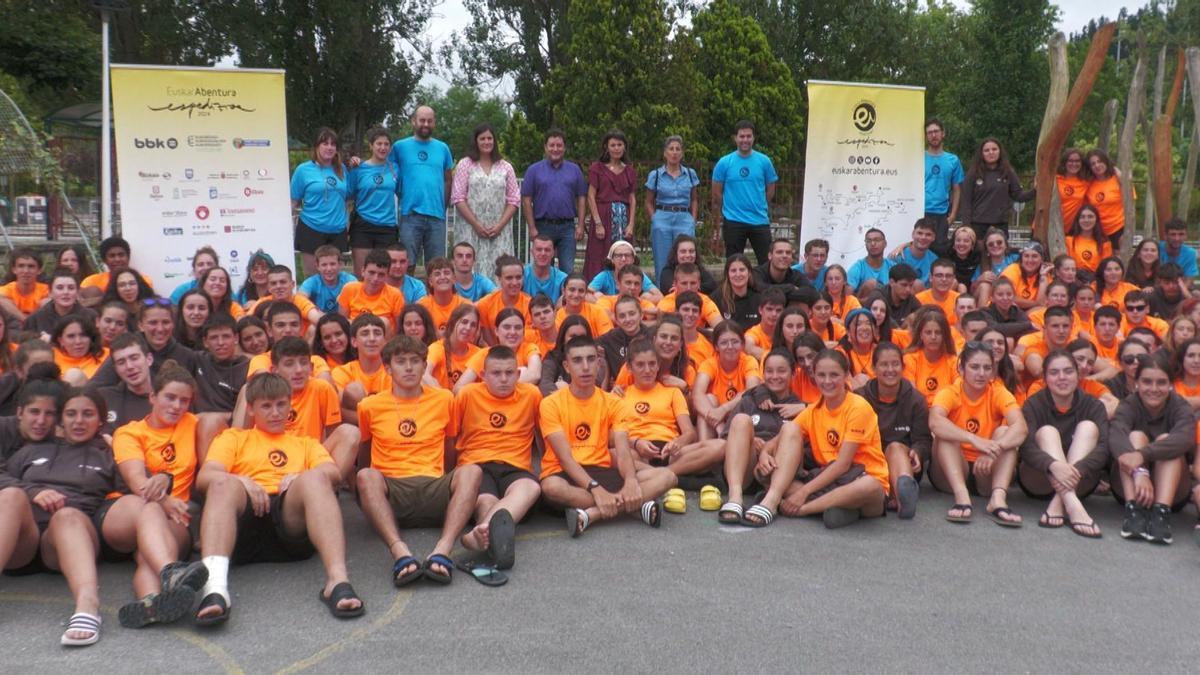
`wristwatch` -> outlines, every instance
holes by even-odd
[[[593,479],[588,484],[585,489],[589,492],[591,492],[596,488],[600,487],[600,483]]]

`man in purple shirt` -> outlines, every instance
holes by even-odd
[[[560,130],[552,129],[545,134],[544,145],[545,159],[533,164],[526,170],[521,188],[522,208],[531,240],[540,234],[548,236],[555,244],[559,270],[570,274],[574,266],[576,240],[583,237],[584,206],[588,188],[586,180],[578,165],[564,160],[565,150],[565,134]]]

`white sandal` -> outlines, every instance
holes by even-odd
[[[60,641],[63,646],[80,647],[95,644],[99,639],[99,631],[101,623],[101,616],[80,612],[71,616],[66,625],[66,629],[63,634]],[[68,637],[70,632],[79,632],[90,633],[89,637],[81,638]]]

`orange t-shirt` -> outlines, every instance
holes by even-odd
[[[1078,268],[1096,272],[1100,261],[1113,253],[1111,243],[1106,239],[1099,246],[1092,237],[1074,236],[1066,236],[1066,253],[1077,262]]]
[[[513,393],[505,399],[493,395],[483,382],[468,384],[456,397],[454,410],[457,417],[459,431],[456,441],[458,452],[458,465],[499,462],[532,472],[532,455],[542,395],[536,386],[528,383],[518,383]]]
[[[1005,415],[1012,410],[1020,410],[1012,393],[1008,391],[1000,381],[994,379],[977,400],[970,399],[963,390],[963,383],[959,381],[937,393],[931,405],[941,408],[947,412],[947,418],[957,426],[985,439],[990,438],[1000,426],[1005,423]],[[978,459],[979,451],[968,443],[962,443],[961,447],[965,461],[973,462]]]
[[[1123,208],[1123,200],[1119,180],[1115,174],[1108,178],[1100,178],[1092,180],[1086,191],[1086,199],[1088,203],[1095,207],[1099,215],[1101,228],[1104,235],[1109,236],[1125,227],[1125,218]]]
[[[1135,325],[1130,322],[1127,317],[1123,315],[1120,330],[1123,335],[1128,336],[1129,332],[1135,328],[1143,327],[1152,330],[1158,337],[1161,340],[1165,339],[1166,334],[1169,329],[1169,323],[1166,321],[1153,316],[1146,315],[1142,322]]]
[[[1067,176],[1059,174],[1056,178],[1056,185],[1060,199],[1061,210],[1064,226],[1069,232],[1079,211],[1086,199],[1086,194],[1089,187],[1089,182],[1076,176]]]
[[[291,401],[292,409],[286,428],[287,434],[312,438],[320,442],[324,437],[325,429],[330,426],[339,425],[342,421],[339,399],[337,392],[333,385],[323,379],[311,378],[301,392],[293,392]]]
[[[598,298],[594,304],[601,309],[608,315],[615,318],[615,305],[620,296],[618,295],[603,295]],[[653,316],[657,314],[657,307],[653,303],[638,297],[639,304],[644,317],[649,316]]]
[[[481,349],[477,345],[468,344],[466,353],[461,356],[451,353],[448,366],[446,356],[444,340],[438,340],[428,346],[427,362],[433,365],[432,376],[444,389],[451,389],[466,369],[468,361]]]
[[[876,414],[866,399],[854,393],[848,392],[845,399],[837,409],[830,410],[823,399],[805,408],[794,420],[804,435],[816,463],[823,468],[837,459],[843,442],[856,443],[857,447],[852,461],[862,465],[868,474],[879,482],[886,494],[890,492],[888,465],[883,454],[878,420]]]
[[[810,324],[809,330],[826,342],[836,342],[842,339],[846,333],[844,326],[836,320],[831,317],[827,325],[823,328]]]
[[[230,428],[223,431],[213,441],[206,456],[206,462],[217,462],[224,466],[229,473],[250,478],[269,494],[277,494],[283,478],[290,474],[299,473],[333,461],[321,443],[311,438],[286,434],[274,435],[255,428],[249,429]]]
[[[912,342],[911,333],[908,329],[900,328],[893,328],[891,332],[891,342],[901,348],[902,350],[907,348]]]
[[[763,350],[764,354],[769,353],[773,345],[773,338],[771,334],[764,329],[761,323],[753,326],[745,331],[744,338],[748,345],[750,337],[754,339],[754,344],[759,348]]]
[[[956,301],[960,294],[956,291],[952,289],[947,292],[945,297],[942,301],[938,301],[933,294],[933,289],[927,289],[916,294],[916,300],[923,305],[934,305],[940,307],[944,312],[951,327],[957,325],[957,318],[954,311]]]
[[[612,329],[613,325],[607,314],[600,307],[593,303],[584,302],[581,306],[579,314],[587,321],[592,332],[592,337],[597,338]],[[568,315],[565,307],[559,309],[556,314],[555,320],[556,330]]]
[[[1080,382],[1079,389],[1095,398],[1099,398],[1104,395],[1111,393],[1107,386],[1098,381],[1091,379],[1085,379]],[[1040,379],[1030,385],[1024,393],[1026,399],[1041,390],[1045,388],[1044,379]],[[1176,387],[1178,391],[1180,383],[1176,381]],[[1200,396],[1200,392],[1194,395]]]
[[[1027,300],[1032,300],[1036,298],[1040,287],[1040,274],[1035,274],[1029,277],[1025,276],[1019,263],[1014,263],[1005,268],[1000,274],[1009,280],[1013,285],[1017,297]]]
[[[525,343],[534,345],[538,349],[538,353],[543,356],[547,355],[554,349],[555,345],[556,335],[552,336],[550,340],[543,340],[540,332],[535,329],[527,327],[525,331]]]
[[[797,366],[794,371],[791,381],[791,390],[801,401],[807,404],[815,403],[821,396],[820,388],[809,377],[806,370],[802,366]]]
[[[623,364],[620,370],[617,374],[613,382],[614,386],[619,386],[626,390],[634,385],[634,378],[628,368],[627,364]],[[686,369],[683,379],[689,388],[693,386],[698,372],[696,368],[689,364]]]
[[[296,306],[299,311],[301,320],[301,330],[302,334],[307,332],[310,325],[309,318],[309,314],[311,310],[317,309],[314,303],[305,296],[298,293],[294,293],[287,301]],[[263,303],[268,303],[276,301],[274,297],[269,295],[249,304],[245,311],[248,313],[253,314],[257,306]]]
[[[710,358],[715,357],[716,353],[715,349],[709,339],[705,337],[702,333],[697,332],[697,336],[695,341],[686,344],[688,359],[689,363],[693,369],[698,369],[701,364]]]
[[[197,455],[195,446],[197,419],[192,413],[185,413],[172,428],[160,429],[153,428],[144,420],[131,421],[115,430],[112,443],[115,460],[119,464],[134,460],[143,461],[150,475],[167,472],[173,477],[172,496],[184,501],[189,501],[197,463]]]
[[[80,288],[97,288],[102,291],[107,291],[111,276],[111,272],[99,272],[88,276],[79,283]],[[153,288],[151,281],[145,275],[141,275],[142,280],[149,286]]]
[[[1047,307],[1037,307],[1032,309],[1027,313],[1027,317],[1032,325],[1039,330],[1044,329],[1044,319]],[[1078,320],[1076,315],[1072,311],[1072,323],[1068,340],[1073,340],[1078,337],[1082,326],[1089,326],[1092,324]]]
[[[857,297],[850,292],[846,292],[841,300],[835,300],[832,304],[832,314],[839,319],[844,319],[846,314],[855,309],[861,308],[861,304]]]
[[[706,295],[702,293],[698,293],[701,300],[701,310],[700,314],[702,322],[709,325],[714,325],[723,318],[719,309],[713,301]],[[673,291],[665,296],[658,304],[659,311],[663,313],[669,313],[676,312],[676,293]]]
[[[1116,287],[1109,288],[1107,287],[1099,295],[1097,306],[1110,306],[1124,312],[1124,298],[1129,292],[1142,290],[1133,284],[1122,280]]]
[[[645,390],[633,385],[627,388],[621,401],[622,415],[627,422],[630,438],[658,442],[667,442],[681,435],[677,417],[690,415],[688,404],[681,390],[656,383],[651,389]]]
[[[1102,344],[1098,338],[1094,338],[1091,343],[1097,348],[1097,359],[1106,359],[1115,365],[1119,365],[1119,354],[1120,341],[1114,339],[1112,345],[1107,347]]]
[[[6,297],[13,301],[18,310],[25,314],[30,314],[36,311],[49,296],[49,287],[46,283],[35,282],[33,290],[29,295],[22,295],[19,290],[17,281],[14,281],[0,286],[0,296]]]
[[[73,368],[81,370],[88,379],[92,378],[100,367],[109,356],[109,349],[104,348],[99,356],[94,356],[87,354],[79,358],[72,358],[56,346],[54,350],[54,360],[63,373]]]
[[[931,403],[938,391],[949,386],[958,380],[957,359],[954,355],[945,354],[935,362],[930,362],[922,349],[904,355],[904,375],[926,399],[927,403]]]
[[[859,353],[855,348],[852,347],[840,349],[847,357],[851,366],[851,370],[854,375],[861,374],[865,374],[870,378],[874,378],[875,374],[872,363],[873,353],[873,349],[864,354]]]
[[[608,467],[612,465],[609,441],[611,432],[627,430],[626,421],[622,414],[621,399],[596,387],[588,399],[578,399],[568,387],[559,390],[543,399],[539,407],[540,427],[545,439],[546,450],[542,460],[542,468],[540,478],[544,479],[563,470],[549,437],[556,432],[563,433],[570,447],[570,451],[576,462],[582,466]]]
[[[366,295],[364,282],[357,281],[348,283],[344,286],[337,299],[339,307],[345,312],[348,318],[352,321],[361,314],[370,313],[382,318],[389,324],[394,324],[396,319],[400,316],[405,304],[405,299],[401,291],[385,283],[381,292],[373,296]]]
[[[417,304],[424,306],[429,312],[433,320],[435,328],[439,334],[444,334],[451,314],[458,306],[465,304],[470,304],[470,302],[456,293],[452,293],[450,302],[445,305],[439,305],[433,294],[427,295],[418,300]]]
[[[496,290],[479,299],[475,305],[480,315],[480,326],[494,330],[497,316],[501,310],[508,306],[504,303],[502,291]],[[531,296],[520,291],[516,303],[512,307],[519,310],[524,318],[527,327],[531,324],[530,307]]]
[[[739,356],[739,360],[732,371],[725,371],[719,362],[719,356],[715,356],[702,363],[697,373],[709,376],[709,386],[707,392],[716,397],[719,405],[726,403],[747,389],[747,380],[751,377],[763,378],[758,363],[754,358],[742,352]]]
[[[486,358],[491,351],[492,347],[478,349],[467,359],[464,371],[467,369],[473,370],[476,374],[481,379],[484,370]],[[515,351],[518,367],[524,367],[528,365],[529,359],[533,356],[539,356],[540,353],[536,345],[524,341]]]
[[[332,371],[332,377],[338,389],[343,391],[350,382],[357,382],[361,384],[368,395],[392,389],[392,380],[386,368],[382,363],[373,374],[364,373],[359,359],[336,367]]]
[[[247,380],[256,373],[262,371],[270,371],[272,366],[270,351],[251,357],[247,367]],[[313,368],[312,374],[314,377],[322,373],[330,372],[330,368],[325,358],[313,355],[309,357]]]
[[[363,442],[371,442],[371,465],[388,477],[403,478],[416,476],[439,477],[445,473],[445,440],[458,435],[458,425],[453,396],[448,390],[422,386],[420,397],[405,399],[397,396],[390,390],[366,397],[358,405],[360,437]]]

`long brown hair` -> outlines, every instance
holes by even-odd
[[[320,164],[318,157],[318,148],[323,142],[332,141],[338,149],[332,161],[332,166],[333,170],[339,179],[344,179],[344,167],[342,157],[339,137],[335,131],[326,127],[319,129],[311,150],[311,160],[316,164]]]

